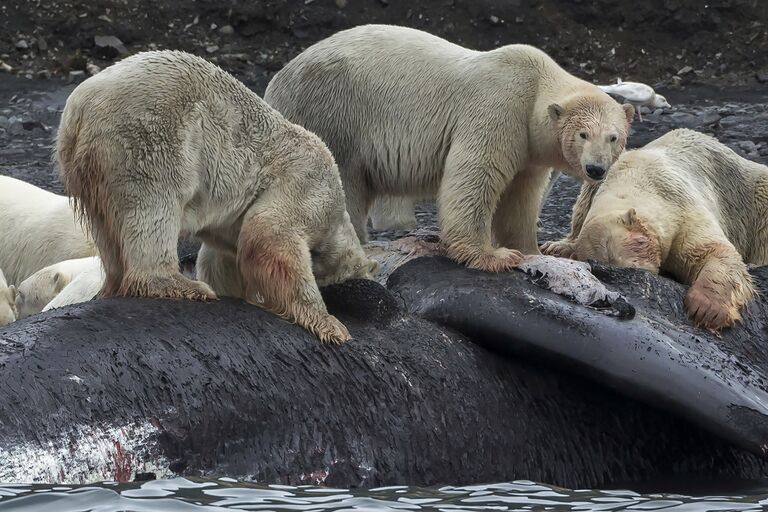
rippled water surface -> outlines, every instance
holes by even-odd
[[[0,484],[0,511],[107,512],[125,511],[146,512],[186,512],[236,510],[310,511],[317,512],[350,510],[401,511],[416,510],[467,511],[626,511],[660,510],[677,512],[724,511],[756,511],[768,509],[768,490],[763,486],[757,487],[755,492],[733,495],[691,497],[677,494],[640,494],[630,491],[565,490],[525,481],[460,487],[444,487],[433,489],[406,487],[390,487],[366,490],[350,490],[306,486],[296,487],[240,483],[227,479],[194,481],[179,478],[130,484],[105,483],[83,487],[14,485]]]

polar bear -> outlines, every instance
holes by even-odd
[[[687,129],[678,129],[664,135],[641,149],[625,152],[613,166],[607,178],[597,191],[575,244],[575,256],[581,260],[594,259],[617,265],[643,268],[655,272],[664,270],[685,284],[691,285],[685,297],[685,305],[688,315],[698,325],[715,331],[730,326],[740,319],[740,310],[756,294],[745,263],[768,265],[768,167],[743,158],[710,136]]]
[[[100,259],[94,264],[90,265],[79,273],[49,302],[42,309],[43,312],[68,305],[85,302],[95,298],[104,284],[105,278],[105,274]]]
[[[101,270],[101,262],[98,255],[84,258],[66,260],[44,268],[36,272],[24,280],[17,288],[17,306],[19,319],[38,313],[81,273],[92,269]]]
[[[35,272],[49,265],[65,260],[95,255],[97,251],[94,243],[76,219],[69,198],[48,192],[28,183],[10,177],[0,176],[0,232],[2,236],[0,247],[0,266],[4,271],[8,282],[17,286],[25,279]]]
[[[367,240],[366,223],[371,202],[380,196],[437,197],[439,222],[449,257],[473,267],[494,272],[516,267],[524,253],[538,253],[536,228],[539,206],[552,167],[565,170],[580,179],[600,181],[623,149],[635,108],[621,105],[596,87],[567,73],[541,50],[525,45],[511,45],[485,52],[469,50],[419,30],[396,26],[368,25],[342,31],[308,48],[278,72],[267,87],[264,99],[289,119],[318,134],[336,156],[344,185],[349,215],[361,241]]]
[[[2,270],[0,270],[0,326],[5,326],[17,320],[18,316],[16,305],[17,292],[14,285],[8,285]]]
[[[312,267],[324,272],[316,278],[325,284],[356,277],[370,278],[377,265],[365,256],[345,211],[344,192],[333,156],[317,136],[289,122],[233,76],[201,58],[179,51],[150,51],[129,57],[79,84],[66,101],[56,142],[56,155],[66,189],[91,226],[107,276],[100,295],[213,299],[225,285],[191,280],[179,273],[177,245],[180,234],[196,236],[204,242],[207,251],[218,252],[233,267],[216,275],[238,274],[242,288],[239,294],[247,300],[307,328],[322,340],[341,343],[351,337],[343,324],[327,312]]]

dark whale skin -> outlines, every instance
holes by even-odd
[[[452,330],[401,311],[399,298],[372,281],[353,281],[322,290],[331,310],[347,324],[354,339],[341,347],[323,345],[306,331],[244,302],[226,299],[210,302],[140,299],[100,299],[31,317],[0,330],[0,458],[0,481],[84,482],[105,479],[129,480],[142,473],[224,476],[287,484],[321,483],[332,486],[430,485],[500,481],[524,478],[575,488],[593,487],[681,474],[698,478],[756,478],[768,474],[764,462],[688,422],[624,396],[604,386],[530,359],[500,357]]]
[[[768,395],[766,391],[768,307],[762,298],[751,304],[742,323],[723,332],[721,337],[691,326],[685,317],[682,306],[685,287],[669,279],[636,269],[620,269],[592,263],[592,272],[614,291],[620,292],[627,301],[621,309],[584,307],[543,289],[523,272],[492,274],[466,269],[442,257],[425,257],[412,260],[398,268],[389,278],[387,285],[392,292],[401,297],[411,313],[459,331],[483,346],[512,357],[544,360],[684,418],[760,456],[765,456],[768,445]],[[767,268],[753,269],[756,282],[766,283]]]

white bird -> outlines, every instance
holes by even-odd
[[[665,97],[659,94],[656,94],[653,88],[645,84],[636,82],[624,82],[619,78],[616,84],[604,86],[598,85],[598,88],[609,94],[622,97],[627,102],[633,104],[636,108],[640,120],[642,123],[642,116],[639,109],[640,106],[646,106],[654,108],[669,108],[670,106]]]

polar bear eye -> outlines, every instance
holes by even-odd
[[[610,138],[610,142],[615,142],[617,141],[617,137],[616,135],[612,135]]]
[[[579,134],[582,139],[586,140],[588,137],[586,132],[580,132]]]

